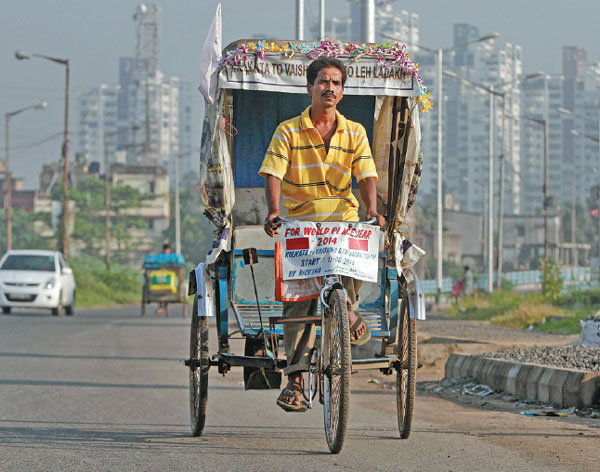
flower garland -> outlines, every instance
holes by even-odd
[[[345,56],[350,56],[353,62],[360,60],[364,56],[377,56],[378,63],[383,67],[398,66],[403,74],[412,75],[419,85],[420,91],[418,101],[423,112],[429,111],[434,104],[430,99],[431,94],[427,89],[420,74],[418,65],[411,60],[404,44],[390,42],[383,44],[366,44],[346,43],[327,39],[317,43],[289,43],[285,46],[263,40],[246,44],[240,44],[236,50],[227,52],[220,60],[220,65],[238,65],[252,54],[263,60],[266,52],[273,53],[280,53],[289,60],[296,54],[304,55],[312,60],[322,56],[338,57]]]

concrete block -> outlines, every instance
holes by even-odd
[[[474,359],[470,356],[462,356],[462,358],[459,363],[458,361],[456,364],[455,370],[456,374],[456,377],[464,377],[468,376],[469,368]]]
[[[596,372],[586,372],[581,380],[580,387],[580,395],[578,403],[583,407],[597,406],[600,405],[600,373]]]
[[[492,386],[494,382],[494,375],[496,367],[496,363],[491,359],[486,359],[485,363],[483,367],[482,378],[478,382]]]
[[[471,366],[469,375],[470,375],[475,378],[479,378],[481,370],[483,365],[484,365],[484,358],[480,357],[475,357],[473,362]]]
[[[517,394],[517,383],[518,375],[521,369],[525,365],[521,364],[515,364],[513,363],[510,367],[505,381],[505,385],[504,392],[515,395]]]
[[[532,366],[530,373],[526,381],[526,398],[533,399],[538,399],[538,384],[541,377],[544,372],[544,368],[541,366]]]
[[[452,378],[456,378],[454,374],[454,372],[456,364],[462,356],[457,354],[452,353],[449,357],[445,365],[445,378],[452,379]]]
[[[461,377],[473,377],[474,369],[474,367],[476,363],[477,358],[469,356],[461,365],[460,374]]]
[[[502,362],[501,366],[498,370],[498,374],[496,378],[496,382],[494,388],[495,390],[504,391],[508,392],[508,385],[510,377],[510,373],[516,364],[512,362]]]
[[[527,398],[527,379],[530,377],[535,366],[528,364],[522,364],[515,378],[515,390],[514,395],[520,398]]]
[[[560,369],[553,369],[553,373],[550,380],[550,387],[549,391],[550,395],[550,403],[554,405],[561,406],[566,406],[563,395],[564,386],[567,380],[569,372],[568,370]]]
[[[543,372],[538,382],[537,395],[538,400],[544,403],[551,403],[551,398],[550,391],[552,387],[551,381],[553,374],[553,369],[549,369],[542,367]]]
[[[566,406],[576,406],[580,408],[582,407],[579,404],[580,395],[580,391],[581,381],[584,376],[584,372],[571,370],[568,374],[567,378],[565,381],[563,389],[563,404]]]

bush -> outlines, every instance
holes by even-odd
[[[541,261],[541,265],[542,291],[546,300],[553,303],[558,301],[563,287],[563,279],[559,264],[554,257],[551,257],[546,260]]]
[[[139,302],[141,298],[142,280],[140,271],[128,267],[115,264],[106,270],[104,262],[91,256],[83,254],[70,259],[77,285],[77,305],[84,307],[117,304],[134,303]]]

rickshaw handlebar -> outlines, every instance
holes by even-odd
[[[274,223],[277,227],[278,226],[282,223],[291,222],[295,221],[282,216],[277,216],[273,221],[273,225]],[[370,218],[372,219],[366,221],[346,222],[349,223],[368,224],[372,224],[376,222],[378,220],[375,218]]]

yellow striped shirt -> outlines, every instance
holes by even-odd
[[[359,183],[363,178],[372,177],[377,178],[377,173],[365,129],[362,125],[347,119],[336,110],[337,128],[330,142],[329,152],[326,152],[322,137],[311,121],[308,107],[301,115],[281,123],[275,131],[259,172],[261,176],[272,175],[282,180],[282,194],[285,208],[288,212],[288,217],[295,219],[314,220],[357,221],[359,203],[352,193],[352,174]]]

